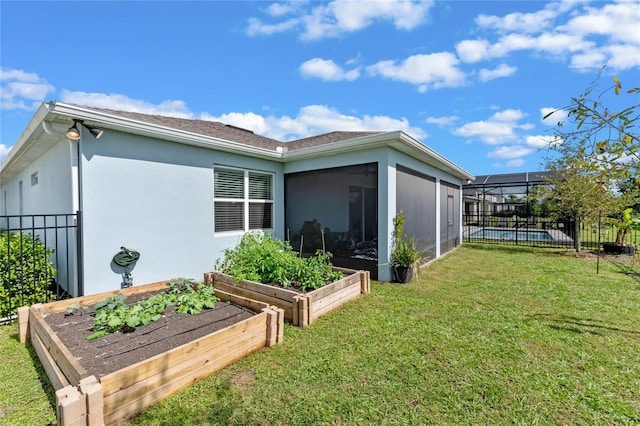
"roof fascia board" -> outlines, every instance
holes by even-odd
[[[402,140],[414,149],[419,151],[436,160],[439,164],[443,164],[450,170],[457,174],[461,178],[467,180],[472,180],[476,177],[469,172],[460,167],[443,156],[426,145],[407,134],[400,131]]]
[[[235,153],[241,152],[246,155],[257,157],[264,157],[274,160],[281,160],[281,153],[276,151],[268,150],[218,138],[200,135],[195,133],[149,123],[125,117],[118,116],[73,105],[53,102],[48,104],[50,112],[78,119],[97,122],[108,128],[125,132],[167,140],[209,149],[214,148],[224,151]]]
[[[39,127],[47,115],[48,111],[46,104],[42,103],[39,107],[14,145],[0,166],[0,176],[4,174],[6,170],[9,170],[22,156],[30,147],[38,140],[30,137]]]
[[[424,144],[402,131],[389,132],[366,136],[358,138],[335,142],[328,144],[309,147],[285,152],[283,157],[285,161],[299,160],[316,157],[320,155],[335,154],[360,150],[364,148],[373,148],[383,146],[392,147],[400,151],[424,161],[425,159],[432,160],[427,162],[436,167],[442,167],[454,173],[456,176],[466,180],[471,180],[475,177],[470,173],[458,166]]]
[[[297,149],[292,151],[285,151],[283,156],[285,161],[294,160],[301,160],[315,157],[319,155],[330,154],[335,154],[360,150],[364,148],[373,148],[388,145],[390,139],[395,139],[400,132],[388,132],[386,133],[376,134],[357,138],[334,142],[326,144]]]

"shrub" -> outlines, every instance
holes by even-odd
[[[327,252],[317,251],[314,257],[300,258],[292,249],[288,243],[281,240],[272,238],[270,234],[248,233],[243,236],[240,242],[235,248],[224,250],[224,258],[216,261],[215,268],[239,280],[248,280],[268,284],[276,284],[285,288],[292,287],[305,291],[319,288],[328,283],[342,278],[342,274],[333,270],[330,261],[332,255]]]
[[[1,232],[0,237],[0,277],[2,283],[0,287],[0,317],[5,317],[16,313],[18,307],[46,301],[50,298],[52,294],[49,289],[50,284],[56,273],[53,263],[49,259],[55,250],[46,248],[39,236],[21,232],[13,233]]]

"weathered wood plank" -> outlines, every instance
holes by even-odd
[[[79,386],[79,390],[81,395],[84,399],[86,406],[86,426],[100,426],[104,424],[103,403],[102,386],[95,376],[90,376],[81,380]]]
[[[289,300],[280,299],[267,294],[261,293],[258,289],[253,290],[228,284],[221,281],[215,281],[214,284],[215,291],[223,291],[227,293],[234,294],[250,299],[257,300],[267,303],[267,304],[276,306],[284,310],[287,319],[292,320],[293,316],[293,310],[294,296]]]
[[[88,377],[89,375],[86,369],[80,365],[72,354],[42,317],[41,310],[42,305],[33,305],[30,309],[30,331],[32,335],[37,334],[43,345],[62,371],[70,384],[76,386],[82,378]]]
[[[339,291],[346,287],[354,285],[360,286],[360,274],[356,273],[329,284],[311,292],[307,293],[307,295],[312,303],[317,300]]]
[[[130,366],[126,368],[104,376],[100,378],[105,398],[121,389],[126,388],[140,381],[164,372],[167,367],[190,359],[195,352],[202,351],[216,353],[239,336],[256,329],[262,329],[263,335],[262,339],[266,341],[266,313],[260,313],[252,317],[176,348]]]
[[[86,425],[86,406],[84,400],[75,386],[70,385],[56,391],[56,412],[59,426],[82,426]]]
[[[120,391],[105,397],[105,424],[118,424],[138,413],[149,406],[160,401],[242,358],[243,358],[265,346],[265,336],[264,329],[255,328],[231,343],[222,352],[219,347],[216,352],[208,351],[200,351],[189,359],[177,364],[171,364],[169,368],[159,373]]]
[[[312,322],[321,316],[356,298],[360,296],[360,285],[353,285],[333,294],[327,296],[314,302],[311,307],[312,316],[311,320]]]
[[[28,305],[23,307],[19,307],[18,310],[19,335],[19,341],[24,344],[28,340],[29,330],[28,322],[29,320],[29,309]]]
[[[31,335],[31,343],[53,387],[56,391],[70,385],[64,374],[60,369],[43,344],[38,334],[35,333]]]
[[[300,292],[298,291],[261,283],[250,281],[237,281],[232,277],[216,271],[212,272],[215,281],[222,282],[229,285],[246,289],[251,291],[255,291],[268,296],[283,300],[289,300]]]
[[[217,288],[215,291],[215,295],[222,301],[227,302],[227,301],[239,306],[248,308],[256,312],[260,312],[264,309],[270,306],[268,303],[261,301],[253,300],[241,295],[234,294],[229,292],[225,292],[224,290]]]
[[[117,294],[122,294],[126,296],[153,291],[166,289],[170,280],[163,281],[137,286],[100,293],[92,295],[73,298],[59,301],[51,302],[42,305],[44,309],[56,312],[66,310],[68,306],[75,302],[79,302],[81,306],[89,306],[102,301],[108,297]]]

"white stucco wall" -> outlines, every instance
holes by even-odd
[[[38,214],[62,214],[75,213],[72,183],[76,178],[75,171],[76,144],[64,138],[52,143],[51,148],[26,168],[10,179],[4,179],[0,184],[0,197],[2,205],[0,209],[0,214],[13,215],[23,214],[27,215]],[[22,213],[20,198],[20,186],[22,186]],[[32,182],[32,176],[37,176],[37,183]],[[5,204],[5,190],[7,203]]]
[[[278,163],[110,131],[100,139],[83,138],[82,177],[82,208],[84,215],[84,294],[90,294],[120,288],[122,278],[120,269],[112,268],[112,259],[122,246],[139,251],[141,256],[132,272],[135,285],[180,277],[201,280],[204,272],[211,271],[217,258],[221,256],[224,249],[235,246],[242,233],[213,234],[213,165],[230,166],[274,173],[274,236],[283,238],[283,182],[282,165]]]

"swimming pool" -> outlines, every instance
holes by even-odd
[[[550,242],[554,241],[553,236],[549,234],[549,232],[542,230],[520,230],[498,229],[483,229],[470,234],[470,238],[492,239],[505,240],[539,241],[544,242]]]

